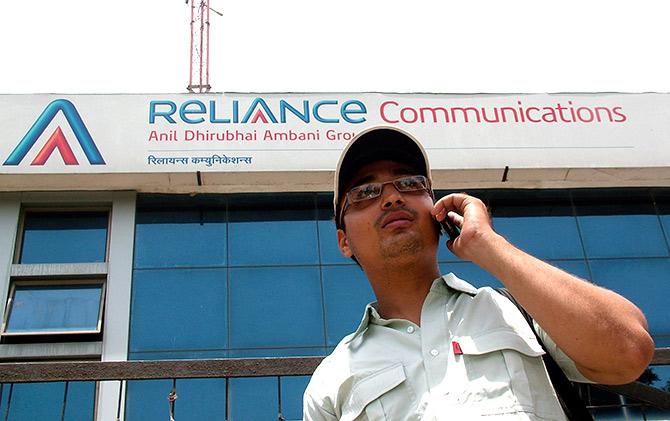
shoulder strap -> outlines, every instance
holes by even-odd
[[[528,323],[535,334],[540,345],[545,351],[543,358],[547,371],[556,393],[560,404],[568,420],[583,421],[594,420],[591,414],[587,409],[585,404],[574,388],[572,384],[560,367],[553,358],[546,350],[546,348],[541,339],[535,332],[532,318],[528,312],[521,306],[508,290],[504,288],[496,288],[497,292],[506,297],[517,307]]]

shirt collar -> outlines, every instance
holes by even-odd
[[[459,278],[451,272],[434,280],[431,287],[431,292],[444,293],[446,288],[473,295],[477,294],[477,289],[467,282]],[[344,342],[348,344],[351,342],[364,332],[368,327],[372,319],[374,322],[385,320],[382,319],[377,310],[377,302],[371,302],[366,307],[361,321],[356,331]],[[381,324],[386,324],[382,322]]]

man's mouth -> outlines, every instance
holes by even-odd
[[[407,211],[395,211],[386,215],[382,220],[381,224],[381,228],[391,228],[405,226],[411,224],[414,219],[414,215]]]

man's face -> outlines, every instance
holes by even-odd
[[[366,262],[400,258],[411,259],[418,253],[428,252],[435,254],[439,235],[435,222],[430,212],[434,203],[428,191],[400,192],[390,183],[383,186],[380,197],[350,204],[343,217],[346,231],[338,230],[338,242],[341,252],[348,257],[354,256],[365,267]],[[356,173],[346,191],[354,187],[373,182],[381,183],[394,180],[404,176],[416,175],[416,171],[405,165],[394,161],[383,160],[366,165]]]

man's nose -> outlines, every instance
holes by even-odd
[[[395,206],[400,206],[404,204],[404,199],[402,195],[391,182],[383,186],[382,191],[382,198],[381,202],[382,204],[382,208],[386,209],[391,208]]]

